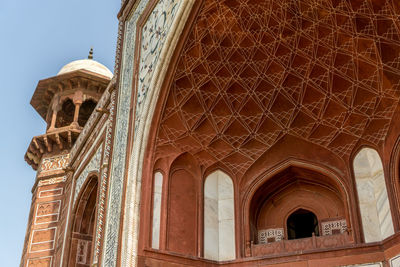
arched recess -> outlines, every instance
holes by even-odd
[[[356,155],[353,162],[353,167],[357,190],[364,237],[364,241],[367,243],[380,241],[394,234],[393,222],[388,197],[382,162],[380,157],[376,150],[369,148],[363,148]]]
[[[163,174],[161,172],[157,172],[154,174],[153,191],[153,200],[152,221],[152,248],[155,249],[159,249],[160,245],[160,233],[161,215],[162,193],[163,178]]]
[[[82,190],[73,214],[70,252],[69,262],[68,266],[91,266],[92,262],[92,250],[94,239],[94,231],[96,223],[96,218],[98,187],[98,176],[91,176],[88,180],[85,187]]]
[[[57,115],[55,127],[58,128],[66,126],[68,126],[72,123],[74,119],[75,105],[71,99],[69,98],[67,98],[63,103],[61,106],[61,108],[57,113]]]
[[[248,217],[248,221],[244,223],[248,228],[246,232],[250,235],[245,238],[258,244],[270,243],[288,239],[287,225],[288,217],[298,210],[302,209],[313,213],[318,219],[318,223],[319,227],[317,235],[329,235],[345,233],[350,224],[350,218],[348,210],[348,196],[342,184],[323,173],[313,170],[294,165],[287,164],[285,168],[280,169],[268,177],[259,181],[244,206],[246,210],[244,212]]]
[[[218,170],[209,175],[205,180],[204,189],[204,258],[219,261],[234,260],[236,256],[235,253],[235,234],[234,189],[232,179],[222,171]]]
[[[168,184],[168,200],[167,223],[167,250],[185,255],[197,256],[198,226],[198,203],[200,170],[196,161],[189,153],[185,153],[177,158],[172,164]]]

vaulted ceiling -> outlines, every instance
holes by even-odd
[[[181,54],[161,119],[156,142],[156,153],[163,156],[179,152],[190,152],[205,168],[219,161],[237,174],[242,174],[261,156],[285,136],[290,135],[328,150],[340,157],[347,157],[358,142],[369,142],[378,144],[384,141],[400,98],[400,4],[395,0],[229,0],[206,0],[203,6]]]

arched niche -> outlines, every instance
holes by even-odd
[[[94,231],[96,223],[96,218],[98,187],[98,178],[95,176],[91,176],[83,189],[82,189],[73,214],[70,253],[69,262],[69,266],[91,266],[93,256],[92,254],[92,250],[94,239]]]
[[[329,177],[321,173],[308,169],[295,166],[289,166],[271,177],[259,185],[252,196],[249,207],[249,223],[250,239],[256,244],[270,243],[288,239],[288,218],[296,211],[302,209],[313,213],[318,219],[318,233],[314,234],[325,235],[330,235],[339,233],[343,233],[347,230],[348,218],[346,210],[346,196],[338,184]],[[322,229],[322,224],[326,226]]]
[[[74,119],[75,105],[71,99],[69,98],[68,98],[62,103],[61,108],[57,113],[57,116],[55,126],[57,128],[68,126],[72,123]]]
[[[217,170],[209,175],[206,179],[204,185],[204,257],[211,260],[220,261],[234,260],[236,256],[235,253],[235,229],[234,194],[234,188],[232,180],[228,175],[221,171]]]
[[[163,174],[159,171],[154,174],[153,187],[153,199],[152,220],[152,245],[151,245],[153,249],[159,249],[160,245],[160,234],[161,214],[162,194],[163,178]]]
[[[380,241],[394,234],[393,222],[388,197],[384,174],[382,162],[380,157],[376,150],[369,148],[363,148],[356,155],[353,162],[353,167],[357,190],[364,237],[364,241],[367,243]]]
[[[185,255],[196,256],[197,254],[198,218],[198,206],[199,184],[200,171],[196,161],[189,153],[185,153],[177,158],[172,164],[168,184],[168,199],[167,222],[167,250]]]
[[[97,104],[94,100],[90,99],[88,99],[82,103],[79,109],[78,123],[81,127],[85,126],[85,125],[89,118],[95,108]]]

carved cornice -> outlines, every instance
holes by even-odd
[[[67,126],[47,133],[33,138],[24,157],[27,163],[32,166],[33,170],[37,170],[43,155],[49,153],[55,153],[60,152],[71,149],[74,143],[78,137],[81,131],[82,127]]]

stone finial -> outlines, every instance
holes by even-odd
[[[88,59],[93,59],[93,48],[91,48],[89,52]]]

